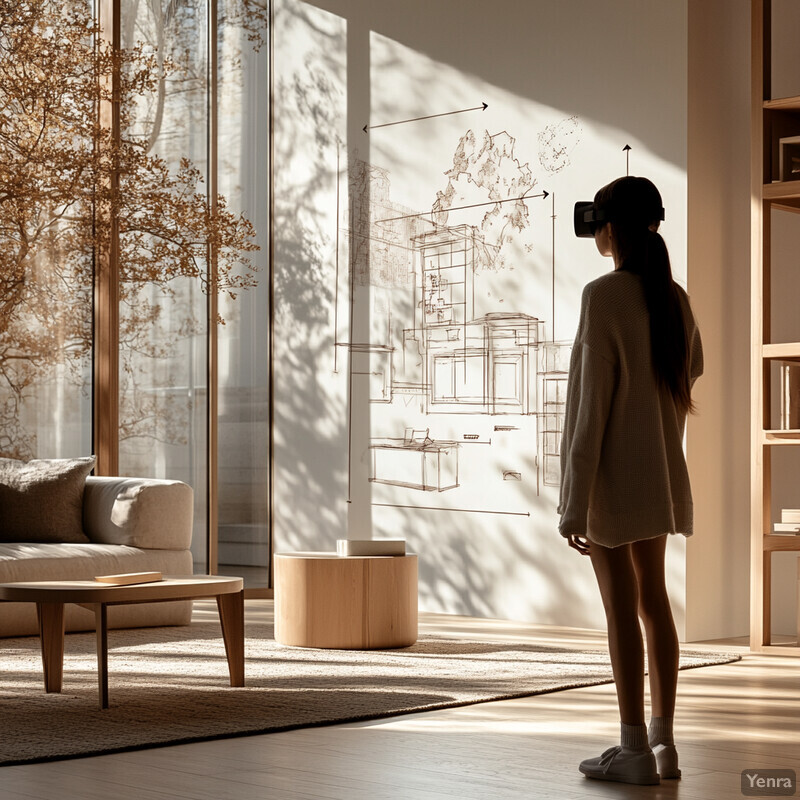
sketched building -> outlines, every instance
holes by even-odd
[[[486,245],[473,227],[462,225],[442,228],[416,235],[412,240],[417,256],[414,306],[416,313],[414,327],[404,332],[404,353],[409,361],[416,355],[421,378],[417,386],[424,398],[426,414],[528,415],[537,417],[538,461],[546,485],[558,485],[560,478],[559,451],[564,415],[569,353],[570,347],[567,343],[545,341],[542,336],[543,320],[522,312],[492,312],[476,317],[474,311],[474,266],[476,250]]]
[[[556,342],[546,342],[543,346],[543,367],[541,375],[542,393],[541,422],[540,427],[544,485],[559,486],[561,481],[560,448],[565,418],[567,384],[571,347],[570,343]]]
[[[544,321],[523,311],[475,313],[475,268],[492,248],[473,225],[440,226],[425,220],[390,201],[387,171],[359,162],[351,169],[350,178],[354,196],[369,199],[351,209],[351,265],[355,285],[369,288],[372,314],[369,342],[348,343],[352,358],[359,357],[359,373],[369,376],[369,401],[382,404],[404,403],[417,397],[424,415],[521,415],[530,417],[534,432],[537,485],[541,475],[548,486],[560,483],[559,449],[563,422],[569,347],[543,339]],[[430,491],[457,488],[459,443],[425,437],[424,442],[395,435],[371,439],[371,481]],[[393,334],[402,331],[402,344],[398,347]]]
[[[407,342],[412,339],[420,350],[428,413],[515,414],[534,414],[538,411],[537,366],[541,322],[536,317],[518,312],[496,312],[474,317],[474,252],[482,243],[479,236],[471,226],[461,225],[418,235],[413,240],[419,256],[416,306],[417,318],[414,330],[407,333]]]

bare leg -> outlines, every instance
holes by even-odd
[[[679,657],[679,644],[665,583],[665,553],[667,534],[656,538],[635,542],[631,546],[633,564],[639,588],[639,614],[644,624],[647,642],[652,712],[653,717],[674,717]]]
[[[644,657],[642,637],[638,618],[639,590],[631,552],[631,545],[624,545],[614,548],[607,548],[592,542],[590,548],[590,556],[597,579],[607,619],[609,648],[621,719],[625,725],[644,725]]]

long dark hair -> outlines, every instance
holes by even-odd
[[[612,226],[612,245],[618,269],[630,272],[641,277],[650,323],[652,361],[657,382],[670,392],[678,409],[684,412],[695,411],[691,395],[690,350],[683,311],[678,289],[673,279],[668,251],[664,240],[657,231],[662,215],[662,199],[656,186],[646,178],[627,176],[618,179],[600,189],[594,197],[595,208],[602,211],[604,217]]]

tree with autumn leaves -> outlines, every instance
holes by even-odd
[[[205,291],[235,293],[255,284],[255,271],[247,254],[256,249],[254,226],[243,216],[229,212],[224,196],[209,199],[199,170],[186,157],[173,167],[153,151],[154,131],[134,132],[137,109],[149,97],[154,108],[162,107],[165,82],[185,67],[141,44],[114,50],[105,45],[86,0],[0,0],[0,456],[29,457],[35,453],[35,439],[21,422],[20,411],[28,394],[56,370],[79,385],[92,345],[92,301],[94,277],[111,247],[118,247],[120,303],[130,305],[119,334],[128,351],[158,357],[158,347],[145,335],[158,321],[162,305],[142,299],[142,287],[149,286],[158,294],[171,295],[182,277],[195,282]],[[118,129],[103,121],[103,106],[119,108]],[[207,266],[209,253],[213,253],[216,267],[211,283]],[[189,314],[182,324],[188,333],[194,324]],[[132,415],[146,416],[146,409],[130,409]]]

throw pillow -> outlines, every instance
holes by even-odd
[[[83,492],[86,478],[94,466],[95,460],[93,456],[76,459],[39,459],[26,462],[0,457],[0,542],[41,542],[86,543],[90,541],[83,531]]]

